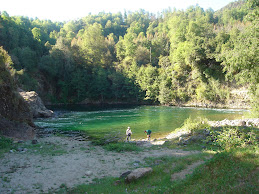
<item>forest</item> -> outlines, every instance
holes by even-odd
[[[100,13],[96,15],[89,14],[81,19],[65,22],[54,22],[47,20],[34,19],[22,16],[9,16],[6,11],[2,11],[0,17],[0,54],[5,53],[1,58],[6,58],[5,63],[20,88],[27,91],[36,90],[45,102],[58,103],[86,103],[90,102],[139,103],[175,105],[191,101],[209,101],[221,103],[227,102],[231,88],[243,86],[248,88],[252,103],[253,110],[259,114],[259,101],[258,28],[259,1],[255,0],[238,0],[217,11],[211,9],[205,10],[197,5],[192,6],[185,10],[167,9],[158,14],[151,13],[141,10],[134,12],[126,11],[122,13]]]

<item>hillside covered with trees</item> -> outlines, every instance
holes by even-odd
[[[19,87],[25,90],[36,90],[44,100],[53,103],[108,102],[174,104],[180,104],[192,101],[223,103],[227,101],[230,95],[230,89],[239,85],[249,88],[253,108],[258,115],[259,105],[258,24],[258,0],[250,0],[244,1],[240,0],[232,3],[216,12],[211,9],[205,10],[198,6],[192,6],[185,10],[164,10],[159,16],[142,10],[135,12],[115,13],[100,13],[96,15],[88,15],[81,19],[64,23],[47,20],[32,19],[27,17],[15,16],[10,17],[7,12],[3,11],[0,16],[0,45],[11,57],[12,61],[8,66]]]

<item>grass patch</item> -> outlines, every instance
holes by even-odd
[[[258,180],[259,172],[258,168],[259,162],[258,147],[251,147],[247,148],[238,148],[229,152],[222,152],[217,154],[203,166],[200,168],[196,169],[196,171],[186,179],[182,181],[179,181],[172,185],[168,191],[175,193],[211,193],[212,191],[216,193],[258,193]]]
[[[259,171],[258,166],[259,164],[258,147],[251,147],[247,148],[238,148],[229,152],[218,152],[212,159],[207,159],[208,155],[204,153],[183,157],[171,157],[151,158],[147,158],[146,162],[148,166],[152,166],[153,172],[149,175],[139,180],[129,184],[124,183],[123,179],[114,178],[110,177],[101,179],[96,179],[94,183],[87,185],[88,184],[83,184],[71,189],[61,189],[56,193],[136,193],[213,193],[258,193],[258,181]],[[171,181],[171,175],[180,172],[185,169],[190,165],[203,159],[206,162],[195,168],[193,174],[187,174],[184,179]],[[118,186],[114,183],[119,181]]]
[[[27,152],[34,154],[39,154],[45,156],[49,155],[52,156],[60,155],[68,153],[67,152],[67,151],[63,149],[61,145],[54,144],[50,143],[40,144],[42,143],[36,144],[31,144],[31,141],[20,143],[14,143],[12,139],[1,136],[0,137],[0,157],[4,154],[2,153],[10,152],[8,151],[12,150],[15,152],[19,150],[19,148],[23,148],[23,150],[27,149],[26,153]]]
[[[105,149],[109,151],[123,152],[127,151],[126,152],[138,151],[142,151],[143,149],[138,146],[134,143],[126,142],[118,142],[116,143],[110,143],[103,146],[104,148]]]
[[[88,184],[83,184],[71,189],[63,190],[65,189],[59,189],[56,193],[79,193],[77,194],[84,193],[163,193],[167,191],[172,186],[171,176],[174,172],[178,172],[185,168],[194,162],[202,160],[206,160],[207,154],[202,153],[200,154],[196,154],[184,157],[167,157],[151,158],[147,158],[145,162],[146,166],[150,166],[153,168],[153,172],[147,176],[140,179],[140,180],[133,182],[129,184],[125,183],[123,177],[122,179],[110,177],[108,177],[101,179],[95,179],[94,182],[96,183]],[[114,184],[119,180],[120,184]]]
[[[29,153],[38,154],[45,156],[57,156],[68,153],[67,152],[67,151],[63,149],[64,148],[60,145],[55,144],[51,143],[41,144],[42,143],[36,144],[32,144],[28,143],[23,145],[24,148],[27,148]]]
[[[5,153],[7,152],[12,148],[13,144],[13,140],[9,138],[3,137],[5,136],[0,136],[0,157]]]

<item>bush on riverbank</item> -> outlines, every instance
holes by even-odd
[[[181,128],[181,130],[186,130],[190,132],[190,134],[194,135],[194,134],[198,133],[198,131],[205,129],[209,127],[208,120],[208,119],[200,117],[198,117],[194,119],[190,117],[184,121],[184,125]]]
[[[210,129],[210,135],[211,136],[207,137],[208,142],[210,142],[214,145],[221,147],[222,149],[227,151],[238,147],[246,147],[250,145],[256,146],[258,143],[258,137],[254,128],[252,127],[248,128],[240,127],[225,127],[215,130]],[[258,129],[257,132],[258,134]]]

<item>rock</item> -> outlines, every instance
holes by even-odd
[[[53,111],[47,109],[44,105],[41,99],[35,91],[26,92],[24,91],[20,91],[20,95],[24,98],[27,103],[28,104],[34,118],[46,117],[50,117],[53,116]]]
[[[252,119],[247,119],[227,120],[227,119],[220,121],[209,121],[209,124],[213,127],[227,126],[225,125],[232,126],[259,126],[259,118],[256,118]]]
[[[36,139],[32,140],[31,144],[32,143],[33,144],[37,144],[38,142]]]
[[[242,120],[244,121],[240,121],[238,125],[241,126],[246,126],[246,121]]]
[[[154,170],[150,167],[146,168],[139,168],[134,170],[128,175],[127,176],[125,179],[126,184],[127,183],[130,183],[135,180],[137,180],[146,175],[152,172]]]
[[[25,149],[20,147],[19,147],[18,146],[17,151],[21,152]]]
[[[133,163],[134,166],[137,167],[139,166],[139,163]]]
[[[124,173],[120,176],[120,178],[124,178],[132,172],[133,171],[128,171]]]
[[[206,138],[202,135],[194,135],[196,136],[191,136],[188,140],[188,141],[197,142]]]
[[[84,174],[87,176],[89,176],[93,175],[93,172],[92,171],[88,171]]]
[[[0,67],[0,82],[0,134],[5,136],[12,137],[16,139],[21,139],[25,140],[34,138],[35,134],[34,128],[35,126],[33,123],[32,116],[29,108],[27,104],[17,91],[17,86],[6,66],[8,63],[5,59],[8,58],[8,54],[6,52],[6,56],[2,58],[3,62],[1,60]],[[2,57],[2,52],[0,54]]]
[[[12,153],[15,151],[11,150],[8,152]]]

